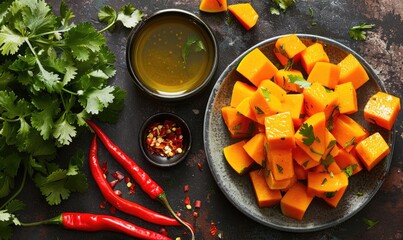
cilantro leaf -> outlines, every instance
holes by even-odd
[[[109,86],[102,89],[94,89],[91,91],[87,92],[85,96],[82,96],[86,98],[85,100],[86,104],[85,109],[88,113],[97,114],[105,108],[108,107],[109,104],[113,102],[114,98],[113,92],[114,88],[110,86]]]
[[[53,133],[53,137],[61,144],[63,145],[67,145],[72,142],[72,138],[76,136],[77,130],[76,132],[76,127],[70,124],[66,119],[62,118],[60,118],[55,124]]]
[[[284,12],[290,7],[295,4],[295,0],[271,0],[276,4],[277,4],[278,7]]]
[[[195,52],[199,52],[203,50],[205,51],[206,49],[202,41],[196,36],[192,35],[188,37],[185,44],[182,48],[182,59],[185,64],[187,59],[187,58],[190,53],[192,46],[194,46],[193,49]]]
[[[20,46],[27,40],[27,37],[24,37],[14,32],[8,27],[4,24],[1,28],[0,33],[0,48],[1,52],[3,55],[14,54],[18,51]]]
[[[315,141],[320,142],[320,139],[314,135],[314,130],[312,125],[308,125],[307,123],[303,123],[299,131],[299,135],[300,134],[305,137],[302,139],[304,144],[308,146],[311,146],[314,142]]]
[[[368,24],[362,23],[362,24],[355,26],[354,26],[349,29],[348,33],[351,38],[355,40],[359,40],[363,41],[366,40],[366,32],[364,31],[371,29],[376,25],[372,24]]]
[[[290,83],[294,83],[298,85],[302,88],[307,88],[311,86],[311,83],[306,80],[301,76],[297,75],[288,75],[288,78]]]
[[[115,10],[111,7],[107,5],[106,5],[102,7],[98,13],[98,17],[99,21],[107,24],[108,25],[112,24],[116,21],[117,17],[117,14]],[[113,30],[114,26],[113,26],[109,29],[112,30]]]
[[[129,2],[128,4],[122,7],[118,13],[117,20],[122,22],[123,25],[127,28],[132,28],[134,27],[142,20],[143,14],[140,10],[133,8]]]
[[[368,230],[372,228],[377,224],[378,224],[379,221],[372,220],[367,218],[364,218],[363,221],[367,226],[367,228]]]

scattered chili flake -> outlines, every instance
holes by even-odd
[[[103,173],[106,174],[107,174],[108,170],[107,166],[107,162],[103,161],[105,162],[102,162],[102,164],[101,168]]]
[[[101,209],[105,209],[106,208],[107,200],[102,201],[99,205],[99,206]]]
[[[190,191],[189,190],[189,185],[187,184],[185,185],[184,186],[183,191],[186,192]]]
[[[117,179],[114,180],[109,182],[109,184],[111,187],[112,188],[113,188],[117,185],[118,181]]]
[[[180,212],[176,212],[176,215],[179,217],[181,217],[181,213]]]
[[[110,212],[110,213],[114,215],[115,213],[116,215],[116,209],[113,205],[112,208],[111,206],[109,210]]]
[[[213,236],[215,236],[217,232],[217,228],[215,224],[213,223],[215,222],[211,222],[210,229],[210,234]]]
[[[124,174],[119,171],[114,171],[116,172],[112,173],[112,177],[119,181],[120,181],[124,178]]]
[[[134,194],[135,192],[135,184],[132,184],[129,188],[129,194]]]
[[[162,156],[168,157],[172,157],[183,152],[183,136],[181,130],[181,128],[177,126],[175,122],[166,119],[163,123],[158,122],[151,124],[148,130],[146,141],[148,149],[150,150],[152,154],[156,154]]]
[[[190,210],[192,207],[190,203],[190,199],[188,195],[186,195],[184,202],[187,209]]]
[[[166,228],[161,228],[159,231],[160,234],[166,236],[168,236],[168,232],[167,232]]]
[[[122,195],[122,192],[120,190],[116,190],[114,191],[115,195],[120,196]]]
[[[198,167],[201,172],[203,169],[202,164],[200,163],[198,163]]]
[[[198,212],[194,211],[196,212],[193,212],[193,215],[194,217],[198,217]]]
[[[130,177],[126,176],[125,178],[124,176],[125,183],[130,183],[131,181]]]
[[[201,201],[200,200],[196,200],[195,203],[195,208],[200,208],[201,206]]]

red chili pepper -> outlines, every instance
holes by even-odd
[[[74,230],[93,232],[100,231],[111,231],[125,234],[132,237],[136,238],[154,240],[170,240],[170,238],[161,234],[135,225],[122,219],[116,217],[105,215],[101,215],[86,213],[82,213],[66,212],[54,218],[38,222],[32,223],[21,223],[22,226],[36,226],[44,224],[57,224],[62,225],[65,229]]]
[[[185,222],[177,216],[170,205],[168,201],[165,193],[163,189],[141,168],[126,154],[116,145],[109,138],[95,123],[89,120],[86,120],[87,124],[92,128],[96,135],[97,135],[108,151],[119,163],[134,179],[147,194],[153,199],[157,199],[177,220],[187,228],[188,228],[191,234],[191,238],[194,239],[194,232],[193,228],[190,224]]]
[[[103,177],[103,173],[101,168],[99,164],[97,153],[98,149],[97,140],[94,135],[91,145],[89,153],[89,160],[90,170],[94,179],[103,195],[108,202],[119,210],[126,213],[140,218],[146,221],[156,224],[168,226],[180,226],[181,224],[176,219],[172,218],[162,215],[140,205],[117,196],[106,179]]]

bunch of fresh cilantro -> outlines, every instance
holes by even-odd
[[[15,199],[24,185],[25,179],[32,179],[50,205],[55,205],[68,198],[71,192],[87,190],[86,177],[82,170],[84,155],[80,152],[73,156],[68,163],[61,163],[57,158],[57,149],[70,144],[84,126],[86,118],[96,117],[102,121],[114,122],[123,106],[125,91],[116,86],[109,85],[108,80],[115,75],[114,55],[108,48],[102,32],[113,27],[119,21],[129,28],[134,27],[144,15],[129,4],[121,8],[119,12],[108,6],[103,7],[98,14],[100,21],[107,23],[107,27],[98,31],[88,22],[73,23],[74,14],[66,5],[64,1],[61,2],[60,15],[56,16],[49,5],[43,0],[5,0],[0,5],[0,239],[9,239],[11,235],[9,225],[19,222],[12,213],[23,208],[23,203]]]

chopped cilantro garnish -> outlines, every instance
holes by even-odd
[[[363,41],[366,40],[366,30],[371,29],[376,25],[372,24],[368,24],[362,23],[362,24],[355,26],[351,27],[348,32],[349,36],[353,39],[355,40],[359,40]]]
[[[322,185],[323,185],[328,181],[327,178],[324,178],[321,184]]]
[[[351,145],[355,145],[355,139],[356,139],[354,136],[353,138],[344,144],[343,147],[346,148]]]
[[[337,192],[338,191],[333,191],[335,192],[325,192],[325,197],[327,198],[331,198],[335,196]]]
[[[308,146],[311,146],[314,142],[315,141],[320,142],[320,139],[314,135],[313,126],[308,124],[304,122],[299,131],[299,135],[300,134],[305,137],[302,139],[304,144]]]
[[[367,227],[368,230],[374,227],[379,221],[371,220],[367,218],[365,218],[363,219],[364,223],[368,226]]]
[[[283,173],[283,167],[281,165],[277,164],[276,165],[279,173]]]
[[[322,160],[321,163],[325,168],[325,169],[329,169],[328,168],[333,162],[335,162],[335,161],[332,155],[330,154],[328,154],[325,159]]]
[[[266,88],[265,87],[261,87],[260,89],[263,95],[263,96],[267,102],[270,102],[271,100],[271,95],[270,91]]]
[[[260,107],[255,106],[255,111],[256,109],[257,114],[264,114],[264,111],[259,108]]]
[[[182,59],[185,64],[186,62],[191,50],[193,49],[194,52],[206,51],[206,49],[203,43],[197,36],[192,35],[188,37],[186,42],[182,49]]]
[[[306,80],[301,76],[297,75],[288,75],[289,81],[291,83],[297,84],[298,85],[302,88],[307,88],[311,86],[311,83]]]

